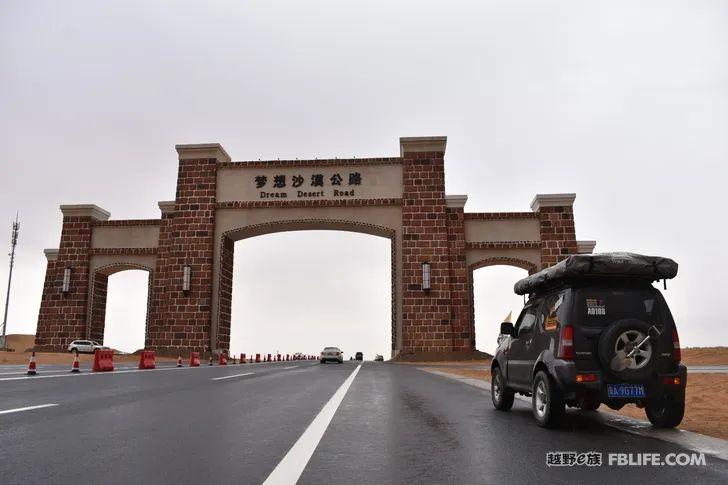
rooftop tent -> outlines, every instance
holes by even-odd
[[[668,258],[620,252],[612,253],[572,255],[553,266],[518,281],[514,286],[514,292],[519,295],[530,294],[554,285],[563,280],[574,280],[586,278],[598,278],[621,277],[650,280],[671,279],[677,275],[678,263]]]

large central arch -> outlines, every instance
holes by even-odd
[[[351,231],[389,238],[392,246],[392,355],[413,356],[475,351],[472,317],[472,269],[482,264],[513,264],[533,272],[578,252],[591,252],[594,242],[576,242],[573,214],[574,194],[537,194],[529,212],[465,213],[466,195],[445,195],[445,137],[400,138],[399,157],[234,162],[219,144],[177,145],[179,164],[175,201],[160,202],[161,218],[148,220],[108,220],[111,214],[95,205],[62,205],[63,225],[59,249],[45,250],[48,261],[35,341],[40,350],[62,350],[71,340],[96,335],[105,273],[138,264],[151,272],[146,348],[174,354],[185,351],[221,351],[229,348],[229,338],[234,241],[273,232],[319,229]]]
[[[391,321],[392,351],[398,348],[401,341],[401,322],[397,318],[397,308],[399,299],[396,291],[398,274],[397,246],[396,229],[389,227],[348,220],[322,219],[291,219],[249,225],[224,231],[219,239],[219,260],[216,266],[217,280],[213,290],[213,313],[216,317],[211,328],[211,336],[214,348],[229,348],[232,309],[233,267],[235,242],[249,238],[274,233],[311,230],[325,230],[355,232],[386,238],[391,241]]]

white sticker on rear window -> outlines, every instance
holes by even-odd
[[[593,298],[586,298],[587,315],[592,316],[601,316],[606,315],[606,308],[604,300]]]

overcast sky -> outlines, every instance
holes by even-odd
[[[684,345],[728,345],[724,305],[728,266],[723,245],[728,238],[725,211],[728,151],[728,3],[723,0],[587,1],[271,1],[63,1],[3,0],[0,4],[0,142],[5,148],[0,159],[0,250],[9,248],[9,228],[18,209],[22,225],[7,332],[34,333],[45,270],[42,248],[58,247],[61,223],[60,203],[96,203],[117,218],[159,218],[157,201],[174,199],[177,143],[220,142],[235,160],[399,155],[399,136],[447,135],[446,192],[469,195],[466,211],[526,211],[535,193],[574,192],[577,239],[597,239],[597,251],[625,250],[673,257],[681,267],[666,293]],[[264,236],[236,243],[232,350],[236,352],[317,351],[324,345],[340,345],[345,351],[389,354],[389,241],[361,234],[305,232]],[[127,271],[111,277],[106,344],[129,350],[142,346],[147,275]],[[511,310],[521,310],[511,286],[525,271],[498,267],[476,271],[476,321],[478,348],[493,351],[499,321]],[[4,293],[8,264],[0,264],[0,287]]]

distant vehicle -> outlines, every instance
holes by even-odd
[[[363,353],[361,352],[356,352],[355,356],[355,360],[362,361],[363,361]]]
[[[343,352],[339,348],[335,347],[325,347],[320,355],[320,361],[322,364],[328,361],[334,361],[343,364]]]
[[[302,353],[298,352],[293,355],[293,360],[304,360],[304,356]]]
[[[383,362],[384,360],[383,356],[379,354],[377,354],[374,359],[375,362]]]
[[[95,341],[85,340],[74,340],[68,347],[68,352],[89,353],[94,353],[96,349],[105,350],[109,348],[104,346]]]

